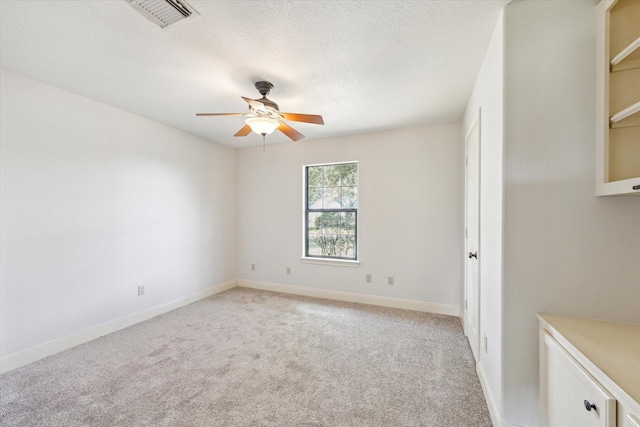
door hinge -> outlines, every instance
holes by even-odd
[[[465,305],[464,303],[465,309],[466,311],[468,308],[468,302],[469,301],[465,300]]]

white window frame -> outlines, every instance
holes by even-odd
[[[302,204],[302,250],[301,262],[311,264],[326,265],[348,267],[359,267],[360,263],[360,235],[359,231],[360,223],[359,217],[360,213],[360,165],[357,160],[348,161],[321,163],[303,165],[302,170],[303,193]],[[310,257],[306,256],[307,232],[307,200],[308,196],[307,171],[307,167],[329,166],[333,165],[350,164],[357,164],[357,180],[358,186],[356,216],[356,260],[325,257]]]

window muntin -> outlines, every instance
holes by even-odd
[[[305,181],[306,185],[305,200],[305,256],[309,257],[350,260],[357,260],[357,222],[358,200],[358,163],[354,162],[305,166]]]

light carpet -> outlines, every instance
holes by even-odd
[[[0,425],[5,426],[400,426],[492,426],[468,343],[463,335],[459,319],[454,317],[325,300],[242,288],[235,288],[6,373],[0,375]]]

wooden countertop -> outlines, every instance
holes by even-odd
[[[563,317],[544,314],[537,315],[542,326],[557,338],[557,332],[615,383],[636,402],[640,404],[640,324],[616,322],[590,319]]]

